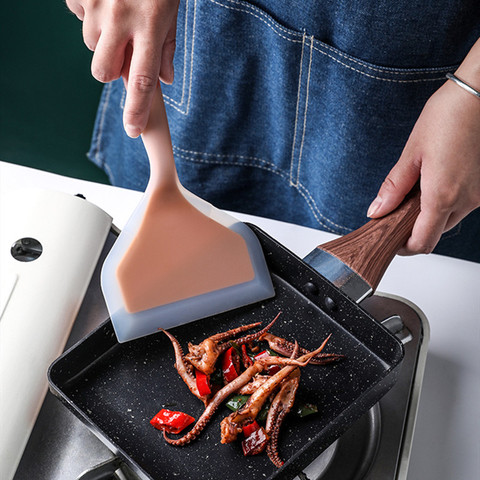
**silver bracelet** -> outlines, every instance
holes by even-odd
[[[451,80],[459,86],[465,90],[479,98],[480,98],[480,91],[478,91],[462,80],[457,77],[453,74],[451,73],[447,73],[446,76],[447,79]]]

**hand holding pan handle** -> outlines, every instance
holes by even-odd
[[[389,214],[381,218],[373,219],[358,229],[344,236],[319,246],[303,260],[314,268],[355,301],[359,302],[375,290],[389,265],[397,253],[409,238],[416,219],[420,211],[420,188],[414,188],[405,198],[398,208]]]

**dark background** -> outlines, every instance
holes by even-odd
[[[0,18],[0,160],[83,179],[108,183],[106,175],[86,158],[94,122],[96,110],[102,87],[91,75],[90,68],[92,53],[84,46],[81,29],[81,23],[68,9],[64,0],[21,0],[4,4]]]

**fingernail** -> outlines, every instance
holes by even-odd
[[[422,254],[423,253],[427,255],[432,253],[435,247],[433,246],[428,246],[424,247]]]
[[[170,63],[167,68],[166,74],[165,83],[170,85],[173,83],[174,77],[174,72],[173,63]]]
[[[382,203],[382,200],[378,195],[371,204],[367,212],[367,217],[371,217],[377,212],[380,207]]]
[[[125,130],[128,136],[132,138],[137,138],[140,134],[141,133],[138,127],[131,125],[127,125],[129,124],[125,125]]]

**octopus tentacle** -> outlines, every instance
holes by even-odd
[[[280,458],[278,450],[278,442],[280,429],[284,419],[294,405],[295,397],[299,385],[300,373],[298,367],[290,375],[281,386],[280,390],[276,395],[270,407],[267,418],[266,425],[266,431],[270,438],[266,448],[267,454],[274,465],[280,468],[284,463]]]
[[[214,395],[199,419],[191,430],[181,438],[175,439],[168,438],[164,430],[164,438],[169,444],[177,446],[184,446],[193,440],[199,435],[223,401],[229,396],[234,393],[250,381],[252,377],[261,372],[265,368],[262,360],[256,362],[231,382],[225,386]]]
[[[237,391],[238,394],[243,395],[251,395],[271,377],[268,375],[256,375],[251,381],[242,387]]]
[[[258,326],[262,323],[260,322],[256,322],[254,323],[242,326],[223,332],[221,332],[209,337],[212,340],[217,342],[220,341],[233,337],[240,333]]]
[[[300,352],[300,348],[298,343],[297,340],[295,340],[294,345],[294,347],[291,353],[290,358],[292,359],[296,359],[298,356]],[[312,359],[313,361],[313,358]]]
[[[244,368],[248,368],[250,366],[254,363],[253,361],[248,355],[246,351],[246,349],[242,348],[241,353],[241,358]]]
[[[266,448],[267,454],[274,465],[279,468],[285,463],[280,458],[278,450],[278,443],[280,428],[286,415],[288,414],[294,404],[296,392],[299,385],[300,371],[297,367],[284,381],[279,392],[275,394],[268,411],[266,423],[266,431],[269,438]],[[293,359],[297,358],[299,353],[299,346],[296,340],[290,358]]]
[[[310,363],[310,359],[302,360],[303,357],[298,358],[300,359],[287,358],[275,356],[268,356],[261,359],[264,364],[269,366],[270,365],[276,365],[285,367],[286,366],[295,366],[304,367]]]
[[[290,356],[294,348],[294,343],[280,337],[274,335],[266,331],[258,340],[264,340],[268,342],[270,348],[274,351],[283,355]],[[345,357],[344,355],[332,353],[320,353],[313,358],[310,363],[313,365],[322,365],[340,360]],[[309,350],[299,347],[300,353],[305,354],[309,353]]]
[[[252,380],[240,389],[237,393],[243,395],[251,395],[269,379],[272,375],[256,375]],[[295,360],[298,354],[298,343],[295,341],[294,350],[289,358]],[[278,357],[271,356],[267,361],[268,363],[275,362],[275,366],[279,364]],[[295,364],[295,363],[286,362],[288,365]],[[303,366],[307,364],[305,363]]]
[[[331,336],[330,334],[324,341],[319,348],[309,353],[302,356],[297,360],[291,359],[282,359],[285,365],[288,360],[291,364],[284,366],[281,370],[271,377],[255,392],[250,397],[246,403],[242,408],[223,419],[221,423],[221,443],[230,443],[236,440],[237,436],[241,431],[241,426],[246,423],[252,422],[257,416],[266,400],[272,393],[282,382],[286,378],[299,366],[306,366],[312,357],[321,352]],[[261,361],[266,364],[273,364],[281,359],[277,357],[267,357]]]
[[[273,361],[278,360],[278,357],[266,357],[256,361],[253,365],[249,367],[240,375],[217,392],[211,399],[201,416],[192,429],[182,437],[177,439],[172,439],[168,437],[164,430],[164,437],[168,444],[178,446],[184,446],[196,438],[206,426],[215,412],[224,400],[247,384],[251,379],[264,370],[266,366],[270,365]],[[302,361],[297,363],[304,365],[309,362]],[[291,368],[297,368],[295,365]]]
[[[208,423],[212,416],[215,412],[219,405],[212,400],[207,406],[205,410],[195,425],[187,434],[182,437],[178,439],[172,439],[167,436],[165,430],[163,431],[163,435],[166,442],[172,445],[179,446],[183,446],[187,444],[193,440],[198,436]]]
[[[178,341],[172,334],[165,330],[161,329],[167,336],[170,340],[173,346],[175,354],[175,365],[174,365],[180,376],[187,386],[191,392],[193,394],[198,398],[207,406],[208,400],[208,396],[204,396],[200,395],[196,382],[195,376],[193,374],[191,366],[187,363],[185,361],[182,348]]]
[[[251,334],[245,336],[235,340],[235,344],[240,345],[245,344],[259,339],[263,335],[267,333],[269,329],[273,326],[281,314],[280,311],[275,318],[267,325],[263,329],[258,332]],[[228,343],[225,343],[220,346],[220,353],[222,353],[232,346]]]
[[[231,347],[230,342],[219,343],[218,336],[223,334],[218,334],[203,340],[199,345],[188,344],[189,353],[185,355],[185,360],[194,366],[194,367],[207,375],[212,374],[215,368],[215,364],[219,356],[229,348]],[[280,314],[280,312],[268,325],[258,332],[253,334],[250,334],[235,340],[236,344],[241,345],[256,339],[260,336],[268,331],[278,318]],[[235,332],[239,333],[250,328],[259,323],[237,328],[224,333]]]

